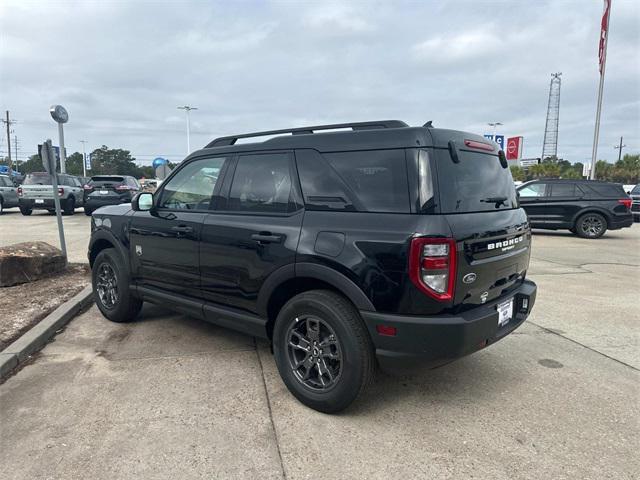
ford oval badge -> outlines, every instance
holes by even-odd
[[[475,273],[468,273],[463,277],[463,281],[465,284],[469,284],[473,283],[476,279],[477,277]]]

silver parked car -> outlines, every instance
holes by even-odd
[[[18,200],[17,189],[12,180],[9,176],[5,175],[0,175],[0,214],[4,213],[3,212],[4,208],[10,208],[18,206],[19,202]]]
[[[23,215],[31,215],[33,209],[45,209],[52,213],[55,209],[52,187],[52,176],[45,172],[35,172],[27,175],[18,190],[19,204],[20,210]],[[69,215],[73,215],[76,208],[84,205],[84,197],[83,186],[78,177],[66,174],[58,174],[58,194],[64,214]]]

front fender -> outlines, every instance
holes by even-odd
[[[106,241],[113,246],[120,254],[124,261],[124,265],[129,269],[130,262],[128,249],[112,232],[104,228],[99,227],[92,232],[88,248],[88,255],[90,266],[93,266],[93,261],[101,249],[109,247],[104,246]]]

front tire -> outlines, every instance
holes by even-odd
[[[128,322],[134,320],[142,306],[142,301],[131,294],[128,275],[121,257],[115,249],[109,248],[101,251],[97,256],[93,264],[92,273],[92,283],[96,305],[104,316],[108,319],[115,322]]]
[[[20,206],[19,208],[22,215],[27,216],[31,215],[32,213],[32,208],[27,207],[23,206]]]
[[[577,235],[583,238],[592,239],[600,238],[607,231],[607,222],[604,216],[597,213],[591,212],[580,216],[576,222],[576,226],[575,227]]]
[[[357,310],[347,299],[333,292],[324,290],[314,290],[297,295],[289,300],[281,310],[276,320],[273,337],[273,345],[276,364],[283,380],[290,392],[302,403],[320,412],[333,413],[345,409],[363,392],[373,379],[375,367],[374,349],[367,330]]]

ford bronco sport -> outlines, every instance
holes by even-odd
[[[118,322],[133,320],[146,300],[270,341],[283,382],[301,402],[322,412],[336,412],[350,405],[372,379],[376,364],[392,367],[417,360],[436,367],[492,344],[523,324],[535,302],[536,284],[526,279],[530,256],[531,233],[526,214],[520,207],[503,151],[479,135],[424,126],[410,127],[402,121],[380,121],[280,130],[218,138],[185,159],[154,193],[138,193],[129,205],[107,206],[93,213],[89,253],[96,304],[106,318]]]

